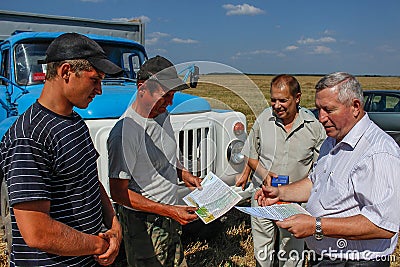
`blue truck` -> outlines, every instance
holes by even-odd
[[[52,40],[64,32],[77,32],[85,34],[99,43],[112,61],[124,69],[124,75],[118,78],[106,77],[102,84],[103,94],[96,97],[87,109],[76,109],[88,125],[93,142],[100,155],[98,159],[99,179],[109,191],[108,174],[108,159],[106,141],[110,130],[136,96],[136,73],[147,58],[147,54],[144,45],[144,26],[140,21],[128,22],[101,21],[85,19],[14,12],[0,10],[0,136],[2,136],[16,119],[21,114],[39,97],[45,80],[46,65],[39,64],[38,60],[44,58],[46,49]],[[195,175],[202,177],[211,171],[246,198],[250,195],[250,188],[244,192],[239,188],[234,186],[236,174],[243,168],[243,158],[240,153],[246,137],[246,120],[244,114],[230,110],[214,110],[206,99],[179,91],[174,98],[173,105],[168,108],[178,147],[177,156],[184,166]],[[5,231],[4,240],[10,241],[10,224],[7,187],[2,180],[1,191],[1,215]],[[194,64],[177,65],[178,72],[186,73],[183,78],[195,87],[200,72]],[[181,194],[186,194],[184,189]]]

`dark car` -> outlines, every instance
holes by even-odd
[[[365,111],[367,111],[370,118],[373,121],[381,128],[390,135],[391,135],[400,147],[400,90],[370,90],[368,91],[364,91],[364,107]],[[318,109],[311,109],[311,110],[318,119]]]
[[[394,138],[396,142],[400,145],[400,90],[372,90],[370,91],[364,91],[364,108],[366,112],[367,110],[369,116],[377,125]]]

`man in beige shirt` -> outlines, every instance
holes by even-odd
[[[236,185],[244,187],[247,182],[252,170],[256,171],[252,177],[253,188],[259,188],[262,183],[271,185],[271,178],[280,175],[288,175],[290,183],[304,178],[308,173],[313,163],[318,157],[320,147],[326,136],[323,127],[310,111],[299,106],[301,95],[301,88],[295,77],[286,74],[276,76],[271,82],[271,107],[264,110],[257,119],[250,132],[243,151],[247,159],[247,164],[237,181]],[[280,266],[302,266],[302,259],[293,256],[301,255],[304,248],[304,241],[293,237],[285,230],[280,229],[271,220],[254,217],[251,220],[255,255],[258,266],[271,266],[278,260]],[[278,229],[279,233],[279,251],[275,251],[275,245]],[[258,207],[257,203],[252,197],[252,207]]]

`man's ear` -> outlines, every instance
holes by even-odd
[[[61,65],[58,70],[58,73],[61,78],[65,80],[68,80],[70,75],[71,69],[71,67],[69,63],[65,63]]]
[[[362,105],[360,100],[358,99],[353,99],[352,102],[352,109],[353,115],[356,119],[361,113],[362,115]]]
[[[138,94],[140,97],[144,97],[143,96],[145,92],[146,86],[146,84],[142,82],[138,82],[137,86],[138,90]]]
[[[301,93],[297,93],[295,98],[296,104],[299,104],[300,102],[301,97]]]

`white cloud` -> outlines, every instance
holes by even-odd
[[[196,40],[190,39],[186,39],[174,38],[170,40],[174,43],[189,44],[194,44],[199,42]]]
[[[146,45],[153,45],[157,44],[160,40],[160,39],[165,38],[170,36],[169,34],[160,32],[152,32],[154,33],[149,33],[146,37]]]
[[[139,20],[144,23],[148,23],[152,20],[149,17],[145,16],[138,16],[140,17],[124,18],[114,18],[111,20],[116,21],[123,21],[127,22],[131,21],[135,21]],[[103,1],[101,0],[84,0],[87,1]]]
[[[227,10],[226,15],[230,16],[231,15],[257,15],[265,13],[265,11],[259,8],[252,6],[248,4],[239,5],[225,4],[222,7]]]
[[[382,45],[378,47],[378,50],[386,53],[396,53],[397,51],[397,49],[389,45]]]
[[[146,38],[145,43],[146,41],[146,45],[154,45],[158,43],[159,39],[160,38],[154,37],[152,38]]]
[[[324,46],[317,46],[313,49],[312,54],[331,54],[332,52],[331,48]]]
[[[253,55],[269,54],[276,54],[276,52],[271,50],[267,50],[263,49],[264,50],[257,50],[249,52],[248,53],[248,54]]]
[[[240,52],[236,53],[236,57],[252,55],[256,55],[269,54],[274,54],[278,53],[276,51],[261,49],[263,50],[256,50],[252,51]]]
[[[325,35],[333,35],[336,33],[332,30],[327,29],[322,33]]]
[[[293,45],[289,46],[288,46],[284,49],[287,51],[293,51],[298,49],[300,47]]]
[[[159,32],[152,32],[151,34],[150,32],[148,36],[152,38],[161,38],[171,36],[167,33]]]
[[[240,58],[251,58],[252,56],[269,55],[279,55],[279,52],[271,50],[261,49],[262,50],[247,51],[241,52],[237,52],[233,57],[232,55],[231,59],[236,60]]]
[[[151,48],[146,51],[150,54],[156,55],[158,54],[163,55],[168,53],[168,50],[161,48]]]
[[[301,38],[301,39],[297,41],[297,43],[302,44],[308,44],[325,43],[329,43],[336,42],[336,39],[335,39],[331,37],[323,37],[318,39],[310,38]]]

